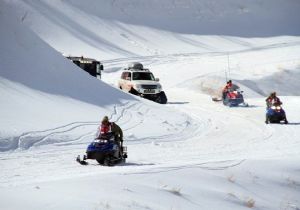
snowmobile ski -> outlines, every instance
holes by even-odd
[[[82,165],[88,165],[88,163],[89,162],[85,161],[86,160],[86,156],[84,154],[83,159],[83,160],[80,159],[80,155],[78,155],[76,159],[77,162]]]
[[[218,102],[222,101],[222,98],[214,97],[212,97],[212,101]]]

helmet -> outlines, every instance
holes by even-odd
[[[102,120],[102,124],[108,124],[109,122],[108,116],[104,116]]]

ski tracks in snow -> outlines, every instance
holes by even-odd
[[[88,127],[93,126],[97,123],[95,122],[74,122],[54,128],[38,131],[30,131],[23,134],[19,136],[14,137],[13,143],[11,144],[4,145],[0,148],[4,151],[13,150],[21,149],[19,150],[27,149],[31,148],[31,147],[40,145],[58,143],[68,142],[73,141],[77,141],[83,138],[86,134],[78,135],[80,136],[74,137],[77,139],[71,139],[70,133],[75,132],[73,131]]]
[[[47,145],[53,145],[60,146],[81,144],[85,144],[93,139],[99,125],[100,120],[98,121],[74,122],[57,127],[49,129],[37,131],[30,131],[23,134],[19,136],[15,136],[12,144],[10,140],[6,145],[1,145],[1,151],[16,150],[25,150],[29,149],[33,147],[39,147]],[[126,110],[138,105],[135,103],[126,103],[123,105],[118,107],[116,104],[114,107],[114,112],[110,116],[110,118],[114,118],[117,122],[123,117]],[[119,109],[122,111],[117,111]],[[5,139],[2,140],[5,142]]]
[[[14,152],[7,152],[1,158],[2,173],[0,177],[0,183],[3,187],[12,183],[21,184],[53,179],[50,177],[60,178],[72,176],[76,177],[98,173],[117,173],[131,171],[136,171],[138,165],[138,171],[146,167],[150,169],[162,165],[148,164],[138,158],[133,158],[142,154],[138,152],[135,154],[136,149],[142,148],[149,151],[148,155],[162,154],[160,150],[165,150],[165,148],[157,145],[166,144],[172,144],[173,146],[201,133],[203,125],[185,113],[179,113],[169,119],[165,119],[165,114],[169,112],[174,114],[175,110],[171,107],[150,103],[129,102],[120,106],[116,104],[110,116],[111,121],[117,122],[123,129],[125,144],[129,146],[130,154],[126,169],[123,167],[118,167],[108,170],[98,170],[99,164],[94,165],[98,167],[89,167],[88,171],[83,167],[79,165],[74,161],[77,154],[83,153],[88,143],[93,139],[99,124],[99,122],[92,121],[88,122],[74,122],[54,128],[45,130],[28,132],[17,137],[17,145]],[[170,151],[166,151],[166,157],[160,160],[167,161],[172,159],[174,154]],[[147,149],[148,145],[159,149],[152,151]],[[148,134],[145,134],[145,126],[149,127]],[[151,116],[157,125],[153,126],[151,118]],[[155,159],[160,159],[158,155]],[[63,159],[64,163],[60,164]],[[67,175],[64,173],[68,171]]]
[[[271,145],[276,148],[276,142],[285,138],[286,134],[277,131],[273,125],[266,125],[257,117],[249,117],[247,113],[250,108],[231,110],[219,104],[215,106],[210,104],[173,104],[161,105],[150,102],[128,102],[121,105],[115,105],[109,118],[123,129],[125,144],[129,146],[129,155],[127,167],[117,167],[105,171],[104,173],[120,173],[126,174],[143,173],[158,173],[189,168],[198,168],[208,170],[222,170],[242,164],[246,158],[254,158],[265,157],[264,152]],[[4,151],[13,150],[21,150],[15,154],[1,157],[2,164],[10,164],[12,159],[15,165],[4,167],[0,182],[12,183],[11,180],[25,180],[31,177],[33,181],[36,175],[28,174],[30,170],[23,167],[29,167],[46,179],[43,174],[47,171],[56,177],[62,177],[65,170],[80,176],[87,174],[103,173],[97,170],[97,164],[86,171],[84,167],[76,165],[74,159],[78,151],[84,152],[86,146],[93,138],[99,125],[99,121],[74,122],[54,128],[45,130],[28,132],[14,138],[14,143],[0,145],[0,150]],[[147,64],[163,64],[175,61],[186,62],[208,54],[181,54],[177,55],[132,58]],[[128,59],[121,60],[107,61],[108,65],[113,66],[127,63]],[[58,167],[61,158],[68,160],[68,164]],[[295,132],[296,128],[289,128],[293,132],[289,135],[295,135],[300,132]],[[37,147],[41,148],[32,152],[28,150]],[[183,97],[180,101],[190,101],[191,98],[187,99]],[[50,146],[57,146],[54,150],[49,151]],[[39,164],[42,168],[37,170],[35,164]],[[169,119],[164,119],[167,115]]]
[[[168,120],[162,119],[157,123],[161,123],[163,127],[170,127],[168,129],[173,131],[163,135],[157,134],[157,135],[136,137],[132,138],[134,135],[127,133],[136,133],[137,130],[142,130],[148,116],[151,115],[156,118],[163,112],[157,112],[161,108],[155,104],[154,106],[148,105],[144,105],[143,103],[133,102],[128,102],[122,105],[115,105],[114,110],[109,116],[110,120],[119,124],[122,128],[125,134],[124,138],[128,138],[128,144],[152,142],[153,141],[175,141],[187,139],[195,130],[196,126],[192,124],[192,120],[188,115],[184,115],[181,121],[174,120],[169,122]],[[80,145],[89,143],[95,136],[100,120],[98,121],[73,122],[54,128],[37,131],[30,131],[18,136],[14,137],[14,144],[2,146],[2,150],[27,150],[34,147],[40,147],[50,145],[60,146],[75,145]],[[178,132],[173,133],[174,129]]]

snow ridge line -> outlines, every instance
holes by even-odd
[[[192,56],[198,57],[201,56],[227,56],[228,52],[218,51],[213,51],[209,52],[205,52],[197,53],[198,52],[190,53],[180,53],[168,54],[168,56],[164,55],[159,55],[141,56],[137,56],[126,58],[119,58],[115,59],[105,60],[102,61],[106,66],[120,64],[137,61],[145,63],[148,62],[155,63],[159,62],[166,63],[165,59],[169,59],[166,61],[171,61],[170,58],[176,59],[176,61],[178,61],[178,57],[182,57],[188,59],[186,60],[190,60]],[[300,45],[300,41],[296,41],[292,42],[287,42],[279,43],[247,48],[249,49],[244,49],[240,50],[230,51],[230,54],[237,54],[255,51],[270,50],[268,49],[284,48],[293,47],[299,45]],[[108,74],[110,72],[104,71]],[[293,59],[296,60],[298,59]]]

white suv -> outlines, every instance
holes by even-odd
[[[142,97],[162,104],[166,104],[167,102],[167,98],[164,92],[161,85],[158,81],[159,81],[159,79],[154,77],[154,75],[148,70],[150,69],[144,69],[142,64],[137,62],[129,63],[128,67],[123,70],[121,77],[118,83],[119,88],[125,91]]]

